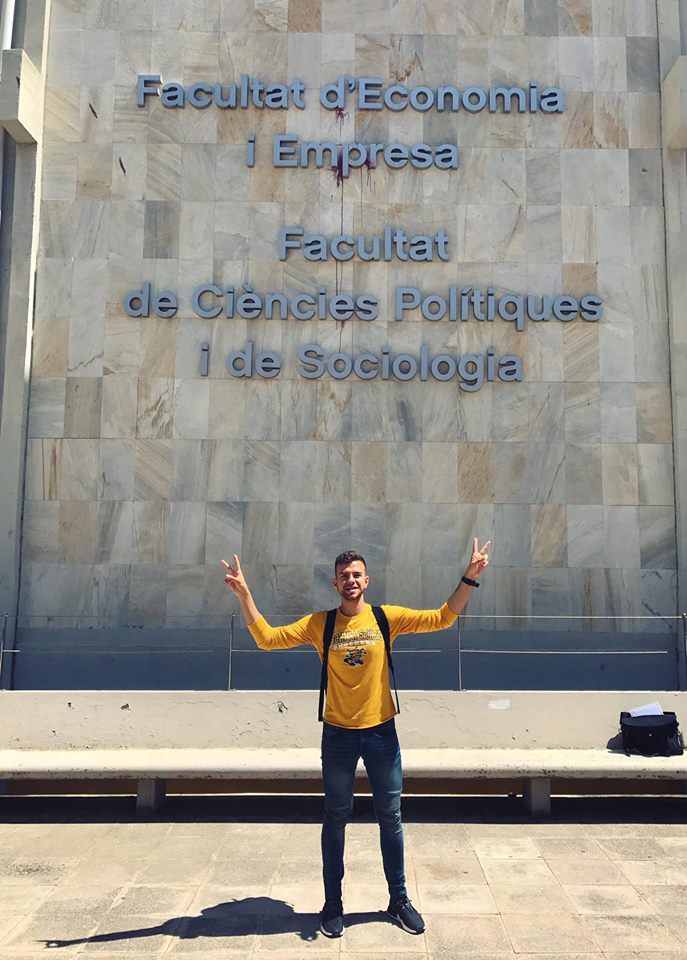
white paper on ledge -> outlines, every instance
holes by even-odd
[[[632,717],[648,715],[663,715],[663,710],[657,701],[634,708],[629,712]]]

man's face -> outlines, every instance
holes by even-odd
[[[354,561],[346,565],[340,565],[336,571],[336,576],[332,583],[343,599],[350,600],[357,600],[365,591],[369,583],[369,578],[366,573],[365,566],[361,561]]]

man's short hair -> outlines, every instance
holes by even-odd
[[[335,575],[339,566],[344,566],[357,561],[362,562],[366,569],[366,562],[363,556],[359,553],[352,550],[348,550],[337,556],[335,560]]]

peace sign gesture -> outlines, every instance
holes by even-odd
[[[249,593],[247,584],[241,569],[238,556],[234,553],[233,558],[233,565],[223,560],[220,561],[227,571],[224,578],[225,582],[237,597],[245,596]]]
[[[482,548],[478,548],[478,538],[473,538],[471,561],[466,571],[466,576],[472,579],[478,578],[489,562],[488,551],[492,541],[487,541]]]

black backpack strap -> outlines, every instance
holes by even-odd
[[[322,722],[323,718],[325,695],[328,685],[328,657],[329,649],[334,632],[337,610],[334,609],[327,612],[323,638],[322,664],[320,685],[318,715],[318,721]]]
[[[384,640],[385,648],[390,671],[392,677],[396,702],[397,713],[400,713],[400,706],[397,689],[395,673],[391,651],[390,636],[390,630],[387,618],[385,613],[381,606],[372,606],[372,611]]]

